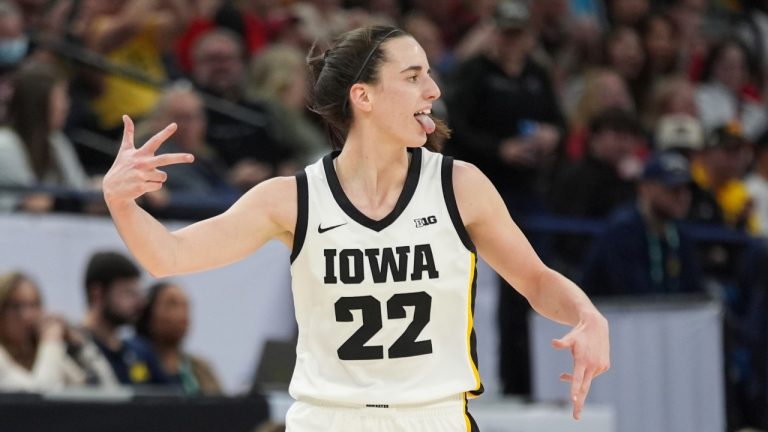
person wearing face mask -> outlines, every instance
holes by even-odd
[[[6,70],[15,67],[29,52],[30,45],[29,38],[23,33],[23,22],[21,14],[17,7],[12,2],[6,1],[0,1],[0,70]]]

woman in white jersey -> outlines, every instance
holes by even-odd
[[[308,62],[313,76],[313,109],[323,117],[340,151],[335,151],[295,176],[270,179],[253,188],[224,213],[171,233],[134,202],[141,194],[160,189],[167,176],[157,167],[193,161],[191,154],[153,154],[177,127],[170,125],[138,149],[133,146],[133,123],[125,116],[125,133],[117,159],[104,180],[104,195],[117,228],[128,247],[145,268],[155,276],[167,276],[221,267],[246,257],[272,238],[291,247],[291,269],[298,327],[297,362],[289,392],[296,399],[287,416],[288,431],[467,431],[478,430],[466,408],[466,400],[482,393],[477,364],[472,318],[477,252],[531,303],[536,312],[574,328],[562,338],[552,342],[555,348],[568,348],[574,356],[574,370],[560,377],[570,382],[574,417],[578,419],[592,379],[609,368],[608,323],[577,286],[542,263],[510,217],[494,186],[473,166],[424,149],[428,135],[442,128],[429,116],[432,104],[440,96],[422,48],[410,35],[392,26],[357,29],[341,36],[333,48]]]

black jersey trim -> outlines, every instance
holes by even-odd
[[[297,191],[297,216],[292,249],[290,257],[291,264],[293,263],[303,246],[306,236],[308,220],[308,183],[306,174],[303,170],[296,173]]]
[[[412,154],[410,165],[409,165],[404,186],[394,208],[390,213],[380,220],[375,220],[370,218],[361,212],[353,205],[344,192],[341,186],[333,164],[333,160],[340,152],[336,151],[323,157],[323,164],[329,187],[335,200],[342,210],[352,219],[361,225],[378,232],[392,224],[406,208],[414,194],[420,177],[422,161],[422,155],[421,148],[409,148],[408,151]]]
[[[459,212],[455,196],[453,184],[453,158],[449,156],[443,156],[441,167],[441,178],[443,194],[444,198],[451,220],[458,235],[465,247],[470,251],[475,252],[475,247],[464,225]]]

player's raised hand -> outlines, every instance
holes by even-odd
[[[578,420],[590,387],[592,379],[606,371],[610,368],[610,354],[608,328],[607,321],[600,319],[587,322],[581,322],[562,338],[553,340],[552,345],[558,349],[570,349],[574,362],[574,368],[572,373],[564,373],[559,376],[561,380],[571,382],[571,390],[570,395],[573,406],[573,417]]]
[[[103,192],[107,204],[133,201],[146,193],[159,190],[167,178],[167,174],[157,168],[164,166],[181,163],[192,163],[195,157],[188,153],[176,153],[157,155],[155,153],[162,143],[166,141],[177,129],[177,125],[172,123],[152,137],[140,148],[134,148],[134,126],[132,121],[127,115],[123,115],[124,131],[122,142],[114,163],[105,176],[103,182]]]

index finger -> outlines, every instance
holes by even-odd
[[[182,163],[190,163],[194,161],[194,155],[187,153],[170,153],[168,154],[164,154],[157,156],[152,159],[152,166],[158,167]]]
[[[154,154],[163,142],[164,142],[176,131],[177,127],[177,123],[171,123],[162,130],[156,134],[151,138],[142,146],[142,150]]]

